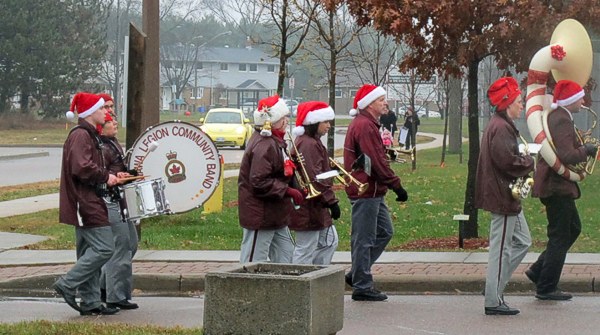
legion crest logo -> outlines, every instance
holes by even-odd
[[[185,165],[179,160],[177,160],[177,152],[170,150],[166,155],[168,161],[165,167],[165,174],[169,183],[178,183],[184,181],[186,178],[185,170],[186,171]]]

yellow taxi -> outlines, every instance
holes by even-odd
[[[252,125],[241,109],[233,108],[215,108],[208,111],[205,117],[199,120],[201,124],[200,128],[212,139],[216,146],[220,147],[233,146],[238,146],[244,151],[247,142],[251,135],[253,130]]]

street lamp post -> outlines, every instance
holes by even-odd
[[[194,60],[195,76],[195,82],[196,96],[198,91],[197,82],[197,70],[198,54],[198,50],[214,40],[222,36],[227,35],[231,35],[233,31],[226,31],[218,34],[214,36],[205,42],[196,47],[196,55]],[[210,71],[210,89],[209,102],[209,106],[212,106],[213,102],[213,65],[211,62]],[[203,36],[201,35],[192,39],[192,41],[199,38],[203,38]]]

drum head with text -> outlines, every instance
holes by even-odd
[[[170,204],[171,213],[179,213],[191,210],[200,206],[213,194],[219,183],[221,172],[220,158],[216,147],[208,135],[192,124],[176,121],[170,121],[148,128],[134,143],[128,165],[130,169],[134,169],[150,178],[163,178],[165,185],[165,198]]]

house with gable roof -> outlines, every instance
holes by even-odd
[[[171,111],[207,111],[213,107],[230,107],[241,108],[248,112],[254,111],[260,99],[276,93],[279,68],[279,60],[256,48],[249,47],[243,48],[217,47],[213,48],[207,47],[200,50],[197,55],[196,61],[190,60],[194,68],[179,98],[175,97],[175,89],[161,69],[161,109]]]

